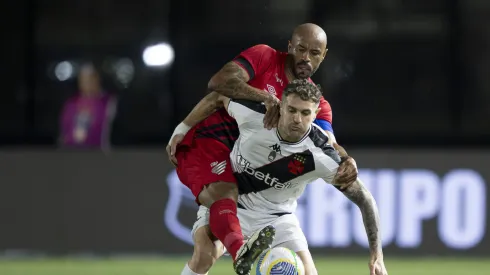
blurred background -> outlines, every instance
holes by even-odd
[[[0,122],[0,274],[178,274],[193,250],[190,231],[197,209],[188,190],[182,187],[166,157],[165,146],[174,128],[205,94],[209,78],[241,51],[256,44],[267,44],[284,52],[293,29],[298,23],[313,22],[324,28],[328,36],[328,56],[312,79],[323,87],[324,95],[333,108],[333,125],[337,139],[357,161],[362,178],[377,199],[381,214],[386,263],[390,274],[487,274],[490,263],[489,209],[490,149],[490,0],[350,0],[338,1],[302,0],[218,1],[162,0],[122,1],[106,0],[62,1],[19,0],[1,2],[0,12],[2,20]],[[360,274],[367,271],[367,243],[357,208],[321,181],[309,187],[299,203],[298,214],[321,273]],[[232,274],[231,265],[227,256],[210,274]]]

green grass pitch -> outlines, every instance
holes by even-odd
[[[180,275],[181,270],[187,258],[162,257],[161,259],[96,259],[92,260],[72,259],[50,259],[28,260],[0,260],[0,275],[7,275],[175,275]],[[390,258],[385,255],[387,268],[390,275],[489,275],[490,271],[490,259],[464,259],[450,258],[432,259],[428,258],[420,259],[408,259]],[[357,275],[368,274],[367,263],[367,258],[327,258],[314,257],[320,275],[324,274],[345,275]],[[233,275],[231,263],[228,259],[220,259],[208,275]]]

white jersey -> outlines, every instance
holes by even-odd
[[[340,162],[340,156],[328,142],[328,136],[321,128],[313,124],[302,139],[296,143],[292,143],[282,140],[276,128],[268,130],[263,127],[263,120],[266,108],[263,104],[244,100],[230,100],[227,111],[235,119],[239,127],[240,135],[233,148],[230,157],[238,184],[240,194],[238,202],[238,206],[245,209],[270,213],[292,213],[296,208],[298,199],[305,189],[307,184],[321,178],[328,182],[332,182]]]

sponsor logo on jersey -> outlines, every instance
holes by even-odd
[[[282,87],[284,84],[282,79],[280,77],[279,79],[278,73],[275,74],[276,82],[277,82],[281,84]]]
[[[281,153],[281,148],[279,144],[275,144],[268,147],[272,149],[270,150],[272,150],[277,153]]]
[[[297,178],[315,170],[315,163],[311,151],[307,150],[306,151],[285,157],[277,158],[277,152],[276,155],[276,159],[262,166],[257,163],[262,163],[265,159],[256,163],[252,161],[251,163],[243,158],[241,155],[238,155],[237,162],[233,163],[236,169],[234,174],[238,182],[239,194],[245,194],[255,192],[259,192],[271,188],[279,189],[292,188],[296,178]],[[293,167],[296,174],[290,172],[289,163],[294,160],[299,163],[294,163]],[[269,157],[266,154],[263,158]],[[270,158],[267,159],[273,158],[269,153]],[[295,167],[300,167],[299,170]]]
[[[244,172],[252,176],[258,180],[262,182],[263,182],[269,186],[279,190],[286,189],[291,187],[291,182],[283,183],[280,182],[278,178],[274,177],[269,173],[264,173],[260,171],[258,171],[248,165],[244,167]]]

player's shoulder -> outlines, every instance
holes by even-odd
[[[277,51],[273,48],[270,46],[266,44],[258,44],[249,48],[249,49],[253,49],[257,51],[267,52],[271,52],[276,53]]]
[[[232,102],[238,106],[239,106],[247,110],[253,111],[257,113],[264,114],[266,113],[266,109],[265,105],[261,102],[251,101],[252,100],[238,99],[230,99],[230,103]]]
[[[331,106],[329,102],[322,96],[320,99],[320,105],[322,109],[326,110],[331,111]]]
[[[329,138],[326,132],[318,126],[314,124],[313,123],[310,132],[308,136],[316,148],[320,148],[323,153],[324,154],[328,156],[338,163],[340,163],[341,160],[339,155],[337,151],[328,143],[329,139]]]
[[[328,141],[329,139],[327,133],[321,128],[315,124],[312,124],[310,132],[308,135],[309,139],[312,141],[315,146],[320,148],[325,146],[328,145]]]
[[[328,111],[326,112],[331,112],[331,106],[329,102],[322,96],[320,99],[320,101],[321,111],[323,112]],[[314,83],[314,81],[310,78],[309,77],[309,82],[317,86],[320,90],[323,95],[323,90],[321,86]]]
[[[257,54],[262,56],[263,57],[269,58],[277,55],[278,51],[268,45],[264,44],[257,44],[245,50],[244,52],[249,52]]]

